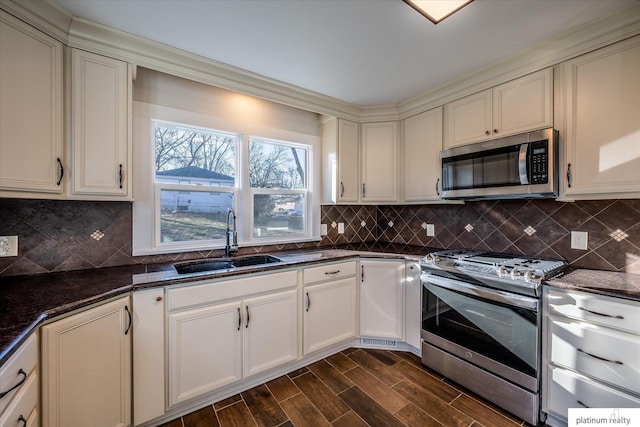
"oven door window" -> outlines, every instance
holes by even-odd
[[[422,329],[505,365],[531,376],[536,376],[538,360],[538,316],[536,312],[517,307],[486,300],[447,289],[426,282],[423,291],[423,310]]]

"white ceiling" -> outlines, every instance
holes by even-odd
[[[393,105],[430,91],[550,39],[556,38],[580,25],[609,15],[637,2],[637,0],[476,0],[436,26],[400,0],[52,0],[68,13],[274,79],[360,106]]]

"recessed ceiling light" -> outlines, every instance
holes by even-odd
[[[431,21],[436,24],[454,13],[474,0],[402,0]]]

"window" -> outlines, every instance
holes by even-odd
[[[156,192],[159,196],[156,204],[159,214],[158,241],[163,245],[182,242],[219,240],[225,238],[227,211],[234,206],[234,193],[236,185],[237,153],[240,138],[235,134],[153,120],[155,179]],[[216,187],[216,191],[211,191],[211,187]]]
[[[314,241],[320,240],[320,222],[321,120],[318,114],[186,79],[139,67],[133,86],[132,114],[133,196],[133,252],[134,256],[200,251],[204,257],[213,249],[225,248],[228,208],[234,208],[236,215],[239,247]]]
[[[303,236],[305,232],[306,195],[308,186],[307,181],[307,169],[308,149],[300,145],[252,137],[249,141],[249,178],[252,196],[253,225],[252,230],[253,238],[281,236]]]

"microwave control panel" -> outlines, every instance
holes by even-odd
[[[530,166],[531,176],[530,180],[531,184],[544,184],[548,183],[548,165],[549,161],[548,150],[548,140],[532,142],[531,145]]]

